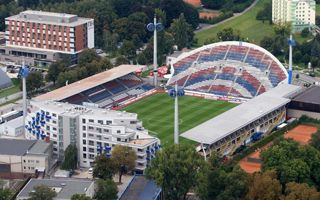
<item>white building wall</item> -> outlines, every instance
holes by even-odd
[[[87,23],[87,36],[88,48],[94,48],[94,20],[93,20]]]

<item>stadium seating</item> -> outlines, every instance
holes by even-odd
[[[187,57],[178,58],[177,62],[173,64],[175,72],[168,85],[178,84],[180,87],[184,87],[189,90],[212,93],[219,95],[230,95],[250,98],[260,94],[274,87],[287,78],[286,72],[282,66],[277,63],[280,63],[274,59],[267,51],[260,48],[255,45],[243,42],[221,42],[220,44],[208,45],[208,48],[201,48],[201,50],[194,50],[195,54],[189,53]]]
[[[116,94],[121,92],[125,90],[126,90],[125,86],[122,85],[119,81],[115,80],[108,82],[102,85],[104,87],[110,92],[113,94]]]
[[[121,81],[122,84],[129,88],[131,88],[139,85],[143,83],[143,81],[139,78],[136,76],[132,74],[128,74],[130,75],[127,75],[118,79],[120,81]]]
[[[64,100],[64,102],[69,102],[69,103],[81,105],[83,101],[84,102],[88,102],[88,100],[84,95],[80,94],[75,94],[77,95],[74,95]]]

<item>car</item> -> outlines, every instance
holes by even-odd
[[[88,169],[88,173],[91,174],[93,174],[93,168],[92,167]]]

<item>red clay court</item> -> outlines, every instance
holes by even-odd
[[[311,138],[312,134],[313,134],[317,132],[317,128],[313,126],[305,125],[300,125],[296,127],[288,132],[284,135],[284,138],[291,138],[296,141],[302,144],[308,144],[308,143]]]
[[[201,0],[184,0],[185,2],[190,4],[194,6],[195,7],[200,7],[201,5]]]
[[[308,144],[308,143],[311,138],[312,134],[313,134],[317,132],[317,128],[313,126],[307,125],[299,125],[293,129],[286,133],[285,132],[284,138],[291,138],[301,144]],[[261,149],[259,149],[255,152],[249,155],[240,161],[239,164],[242,169],[248,173],[252,173],[257,172],[261,170],[261,163],[260,154],[262,150],[267,148],[272,144],[270,143],[266,145]]]

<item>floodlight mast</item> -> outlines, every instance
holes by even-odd
[[[157,73],[158,75],[157,68],[158,67],[157,60],[157,29],[156,27],[157,23],[156,14],[154,17],[154,39],[153,44],[154,42],[153,49],[153,68],[154,82],[154,86],[157,87]]]
[[[157,33],[158,31],[162,31],[164,27],[163,26],[161,23],[157,23],[156,15],[155,14],[153,23],[151,23],[147,24],[147,30],[154,33],[153,44],[153,68],[154,82],[154,86],[157,87],[157,73],[158,75],[157,66],[158,68],[157,59]]]
[[[292,74],[293,72],[292,69],[293,71],[292,66],[292,49],[295,44],[295,41],[294,41],[291,33],[289,40],[288,39],[289,49],[289,64],[288,79],[288,84],[292,84]]]
[[[178,108],[179,110],[178,103],[178,86],[176,82],[175,87],[176,94],[175,97],[174,114],[174,144],[179,144],[179,112]]]
[[[183,89],[179,89],[177,84],[177,82],[172,90],[171,88],[168,92],[170,97],[174,98],[174,131],[174,144],[179,144],[179,116],[178,101],[178,97],[180,96],[184,96],[185,93]]]
[[[27,112],[27,98],[26,83],[26,79],[28,75],[29,71],[27,67],[25,66],[25,62],[23,61],[21,68],[19,71],[19,72],[18,76],[22,78],[22,82],[23,98],[23,128],[24,126],[23,130],[24,135],[25,133],[25,123]]]

